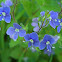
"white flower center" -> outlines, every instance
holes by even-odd
[[[1,13],[3,14],[1,15],[6,16],[6,13],[4,12]]]
[[[47,40],[46,45],[50,44],[49,40],[48,42]]]
[[[18,32],[19,32],[19,29],[16,28],[15,31]]]
[[[4,21],[4,18],[2,18],[2,21]]]
[[[56,18],[55,21],[57,21]]]
[[[30,42],[33,43],[33,40],[31,38]]]
[[[49,52],[49,48],[47,51]]]
[[[59,24],[61,22],[59,19]]]

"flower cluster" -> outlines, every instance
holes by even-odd
[[[0,7],[0,13],[1,17],[0,15],[0,21],[3,20],[5,20],[6,23],[10,23],[11,19],[10,11],[10,7],[13,3],[12,4],[11,0],[6,0],[4,4],[2,1],[1,6],[3,7]]]
[[[48,24],[51,24],[49,25],[55,29],[57,25],[58,26],[57,29],[58,34],[59,33],[61,29],[62,25],[62,19],[58,19],[58,13],[53,11],[48,12],[50,11],[48,11],[46,14],[44,11],[39,14],[41,14],[40,17],[35,18],[31,21],[33,21],[31,25],[35,28],[33,29],[36,33],[37,32],[44,27],[48,26]],[[46,23],[47,21],[48,23]],[[48,22],[48,21],[49,21],[50,22]]]
[[[54,53],[53,49],[56,47],[53,47],[53,44],[55,44],[59,38],[57,35],[55,36],[50,35],[46,34],[41,42],[39,41],[38,34],[36,32],[32,32],[34,33],[26,34],[24,37],[24,38],[26,41],[27,43],[28,41],[28,47],[33,47],[31,48],[38,47],[39,47],[40,50],[43,50],[44,48],[44,53],[49,55],[50,57],[50,54],[54,54]]]
[[[61,29],[62,23],[62,18],[60,19],[58,19],[58,13],[53,11],[50,11],[51,21],[50,19],[50,24],[55,30],[56,26],[58,26],[57,29],[58,34],[59,33]]]
[[[44,11],[40,13],[42,15],[40,17],[34,18],[31,20],[33,21],[31,25],[34,27],[33,31],[37,32],[42,29],[39,28],[44,27],[46,26],[45,21],[46,23],[46,20],[42,22],[42,21],[45,17],[45,12]]]
[[[13,27],[9,27],[6,33],[6,34],[10,36],[10,38],[14,40],[15,42],[17,39],[19,34],[20,37],[24,37],[26,43],[27,41],[28,43],[28,47],[32,47],[33,50],[35,46],[35,49],[37,46],[40,50],[44,50],[44,53],[49,55],[50,57],[50,54],[54,54],[53,49],[54,48],[56,47],[53,47],[53,44],[55,44],[59,38],[58,36],[54,36],[46,34],[42,40],[43,41],[39,41],[39,38],[37,33],[35,32],[38,32],[39,34],[39,32],[43,27],[47,27],[49,23],[50,25],[50,26],[54,28],[55,30],[56,26],[58,26],[57,29],[58,34],[59,33],[61,29],[62,25],[62,18],[60,19],[58,19],[58,13],[53,11],[48,12],[50,11],[44,12],[44,11],[40,13],[40,17],[33,18],[32,20],[32,24],[30,24],[34,27],[33,31],[36,31],[29,34],[26,34],[26,31],[17,23],[13,23]],[[10,10],[10,6],[14,5],[13,4],[11,0],[6,0],[5,3],[3,1],[1,4],[2,7],[0,7],[0,21],[3,20],[5,20],[5,22],[10,23],[11,19]]]
[[[25,40],[25,42],[28,42],[28,47],[32,47],[33,49],[34,47],[39,47],[40,50],[43,50],[44,49],[44,53],[47,54],[50,56],[50,54],[54,54],[54,52],[52,52],[53,51],[53,48],[55,48],[55,47],[53,47],[53,44],[55,44],[57,41],[59,39],[58,36],[56,36],[55,37],[47,34],[44,37],[43,39],[41,42],[39,41],[38,34],[36,33],[37,32],[39,31],[39,29],[41,29],[41,27],[46,27],[49,23],[55,30],[56,26],[58,26],[57,30],[61,29],[61,26],[60,25],[61,25],[61,21],[62,19],[60,20],[58,19],[58,13],[53,11],[48,12],[48,14],[46,15],[44,11],[40,13],[41,14],[41,18],[40,17],[35,18],[32,20],[33,21],[31,25],[34,26],[34,29],[33,29],[35,32],[33,32],[29,34],[26,34],[26,31],[24,29],[23,30],[21,26],[16,23],[13,24],[13,27],[9,27],[9,28],[6,33],[7,33],[7,35],[9,35],[11,39],[12,38],[13,40],[17,40],[19,34],[20,37],[24,37]],[[47,25],[46,25],[46,21],[48,21]],[[47,18],[46,16],[48,16]],[[43,20],[45,20],[43,21]],[[60,21],[60,22],[59,21]],[[60,27],[60,28],[59,28]],[[56,38],[57,38],[57,39]]]
[[[59,25],[58,20],[58,13],[53,11],[50,11],[49,14],[50,14],[50,18],[49,22],[51,26],[55,29],[57,25],[58,26]]]
[[[2,7],[9,7],[13,5],[12,1],[10,0],[6,0],[5,3],[3,1],[1,4]]]

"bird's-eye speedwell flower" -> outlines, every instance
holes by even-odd
[[[3,20],[5,20],[5,22],[10,23],[11,20],[10,9],[9,7],[0,7],[0,21]]]
[[[45,14],[45,12],[43,10],[40,14],[42,15],[40,16],[44,16]]]
[[[18,34],[20,37],[24,37],[26,33],[27,32],[23,29],[22,28],[19,24],[15,23],[13,23],[13,27],[9,27],[6,33],[8,33],[6,34],[10,36],[10,38],[11,38],[16,41],[17,37],[18,39]]]
[[[38,47],[39,45],[39,41],[38,36],[36,32],[31,32],[33,33],[28,34],[27,33],[24,37],[25,40],[29,42],[28,45],[28,47],[32,47],[30,46],[34,47],[32,46]]]
[[[31,25],[34,27],[33,31],[38,32],[39,28],[38,23],[38,18],[33,18],[32,21],[33,21]]]
[[[55,30],[56,26],[60,25],[58,23],[58,13],[53,11],[51,11],[50,10],[49,15],[50,13],[49,22],[52,28],[53,27]]]
[[[49,35],[46,34],[43,39],[43,42],[42,40],[39,46],[39,49],[42,50],[45,48],[49,51],[51,52],[52,44],[56,43],[55,42],[55,39]]]
[[[44,54],[47,54],[49,57],[51,54],[55,54],[54,53],[53,49],[51,52],[46,49],[44,50]]]
[[[58,27],[57,26],[57,30],[58,34],[61,30],[62,26],[62,17],[60,21],[59,19],[59,23],[60,23]]]
[[[12,1],[10,0],[6,0],[5,3],[3,1],[1,4],[2,7],[8,7],[13,5]]]

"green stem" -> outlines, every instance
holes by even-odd
[[[50,62],[52,62],[53,56],[52,54],[49,61]]]
[[[23,57],[24,57],[24,53],[25,54],[27,49],[25,49],[19,59],[18,62],[21,62]]]
[[[4,21],[1,21],[1,30],[0,35],[1,35],[0,39],[1,43],[1,58],[2,62],[3,62],[4,52],[3,54],[4,50],[4,30],[5,32],[4,27],[5,27],[4,23],[5,25]]]
[[[1,49],[4,50],[4,22],[2,20],[1,25]]]

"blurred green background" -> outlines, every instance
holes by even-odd
[[[45,54],[44,55],[44,51],[40,51],[39,53],[39,50],[35,52],[31,52],[33,51],[29,48],[28,47],[28,43],[23,42],[24,40],[24,38],[18,37],[17,41],[15,41],[11,39],[10,38],[6,33],[7,29],[11,26],[13,26],[13,23],[15,23],[13,19],[14,18],[12,18],[10,23],[6,23],[5,21],[0,21],[0,29],[1,27],[0,34],[0,62],[62,62],[62,29],[60,33],[57,33],[57,29],[58,28],[54,29],[49,25],[45,28],[44,28],[40,31],[38,35],[39,35],[39,39],[42,39],[43,38],[45,34],[54,35],[54,36],[56,35],[60,36],[60,38],[56,44],[54,45],[55,47],[55,54],[51,56],[49,56]],[[17,5],[16,6],[14,10],[15,14],[15,18],[18,24],[19,24],[25,29],[27,33],[32,33],[33,31],[33,27],[31,26],[32,20],[33,18],[38,17],[40,16],[40,12],[43,11],[47,11],[47,10],[51,11],[52,10],[57,12],[61,12],[61,5],[57,4],[60,3],[62,4],[62,1],[60,0],[17,0]],[[12,13],[14,5],[10,7],[11,9],[11,13]],[[59,14],[59,18],[62,18],[62,14]],[[4,0],[0,0],[0,5],[2,1],[6,1]],[[14,4],[16,1],[16,0],[14,0]]]

